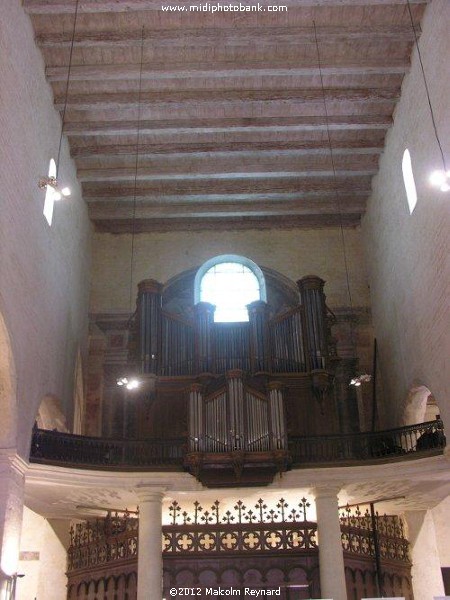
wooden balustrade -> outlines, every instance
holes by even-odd
[[[87,468],[149,470],[182,470],[184,457],[187,450],[187,438],[168,439],[122,440],[88,437],[53,431],[43,430],[35,428],[33,432],[30,456],[30,462],[66,466],[75,466]],[[353,434],[310,437],[297,437],[288,439],[288,451],[294,468],[316,464],[325,464],[329,466],[338,466],[344,464],[354,464],[412,457],[421,457],[442,452],[446,444],[442,420],[437,420],[416,425],[372,433],[366,432]],[[216,450],[209,448],[208,452],[224,452],[219,446]]]

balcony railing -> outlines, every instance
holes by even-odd
[[[383,460],[427,453],[435,452],[444,448],[446,444],[442,420],[436,420],[429,422],[376,432],[368,432],[340,435],[289,438],[288,444],[293,466],[300,466],[312,463],[321,464],[350,463]]]
[[[74,467],[125,470],[183,470],[183,461],[187,448],[187,440],[183,438],[171,439],[121,440],[87,437],[54,431],[35,429],[32,438],[30,462]],[[442,452],[446,442],[442,420],[437,420],[425,423],[371,433],[366,432],[353,434],[289,438],[288,445],[291,462],[294,468],[306,467],[312,464],[329,466],[384,461],[388,459],[398,460],[407,457],[421,457]]]

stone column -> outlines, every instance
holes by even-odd
[[[14,579],[17,573],[23,510],[23,491],[24,483],[21,459],[15,454],[6,449],[0,449],[0,576],[0,599],[4,599],[7,590],[14,584]]]
[[[414,597],[419,599],[424,598],[432,598],[436,596],[445,596],[443,581],[432,512],[425,510],[419,510],[417,511],[409,511],[404,514],[407,528],[407,536],[410,543],[410,552],[412,563],[412,569],[411,569]]]
[[[321,590],[321,598],[337,600],[347,600],[344,564],[337,495],[340,487],[317,487],[314,491],[317,515],[319,551],[320,586]]]
[[[162,502],[164,495],[164,488],[143,485],[136,488],[135,491],[139,499],[139,534],[138,557],[137,590],[137,600],[161,600],[163,588],[162,583],[163,574],[162,551]]]

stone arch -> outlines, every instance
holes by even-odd
[[[1,313],[0,314],[0,409],[2,416],[0,420],[0,447],[10,447],[14,446],[16,439],[17,413],[16,384],[16,379],[15,364],[12,349],[11,340],[6,325]]]
[[[36,424],[40,429],[55,430],[62,432],[68,432],[66,421],[66,417],[61,408],[61,403],[58,397],[47,393],[41,401],[36,419]]]
[[[433,420],[440,414],[438,406],[434,397],[428,387],[420,383],[416,383],[409,390],[404,407],[402,421],[402,425],[411,425]]]

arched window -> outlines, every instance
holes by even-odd
[[[196,274],[194,289],[194,297],[195,303],[202,302],[208,302],[216,306],[214,322],[241,322],[249,320],[248,315],[247,305],[257,300],[266,301],[266,290],[264,276],[260,268],[252,260],[236,255],[222,255],[205,262]]]
[[[412,167],[411,157],[408,149],[405,149],[403,156],[402,165],[402,169],[403,177],[407,198],[410,214],[412,214],[417,202],[417,193],[414,178]]]
[[[54,199],[55,192],[52,186],[46,185],[46,190],[43,213],[47,221],[49,226],[51,226],[52,222],[53,213],[55,198]],[[48,177],[56,177],[56,164],[54,159],[52,157],[49,164]]]

